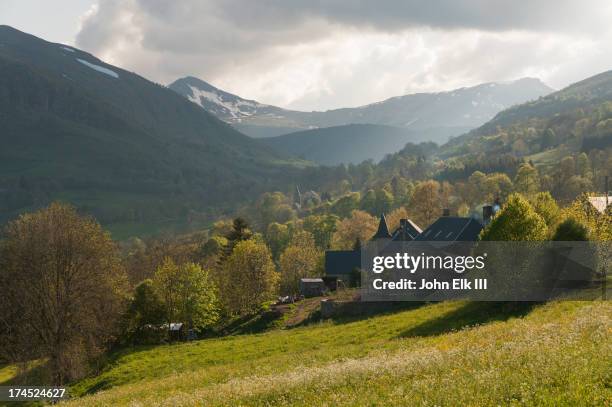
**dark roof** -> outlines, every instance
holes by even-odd
[[[432,224],[415,239],[417,241],[474,241],[478,240],[480,232],[483,228],[482,224],[474,218],[456,217],[441,217]]]
[[[415,240],[418,235],[422,232],[421,228],[409,219],[400,219],[400,226],[396,229],[392,235],[392,241],[410,241]]]
[[[391,238],[391,234],[389,232],[386,220],[384,214],[381,214],[378,229],[376,233],[371,239],[371,240],[380,239],[389,239]]]
[[[360,251],[325,251],[325,273],[328,275],[347,275],[352,274],[355,269],[361,267],[361,255]]]

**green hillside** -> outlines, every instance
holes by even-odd
[[[155,224],[205,220],[220,207],[226,210],[255,193],[276,187],[291,174],[294,164],[269,148],[245,136],[175,93],[135,74],[107,64],[82,51],[45,41],[5,26],[0,26],[0,140],[3,147],[0,151],[0,223],[23,211],[42,206],[54,199],[68,200],[106,224],[146,223]]]
[[[426,305],[401,312],[353,321],[328,321],[300,328],[198,341],[190,343],[125,350],[115,356],[102,373],[75,384],[71,390],[78,395],[90,392],[100,392],[73,401],[66,405],[91,406],[126,405],[136,401],[141,405],[398,405],[497,405],[600,406],[611,400],[612,352],[609,336],[612,329],[612,306],[606,302],[557,302],[534,306],[510,304],[447,302]]]
[[[509,154],[526,157],[551,150],[563,150],[558,153],[588,151],[594,148],[603,149],[612,147],[612,71],[608,71],[586,79],[532,102],[525,103],[502,111],[493,119],[482,126],[464,135],[452,140],[441,148],[441,157],[448,157],[482,153],[491,154]],[[543,158],[548,159],[556,156],[549,152]]]

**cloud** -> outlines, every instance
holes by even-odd
[[[83,18],[76,44],[110,62],[135,71],[164,84],[184,75],[194,75],[234,93],[268,103],[303,109],[321,109],[367,103],[404,93],[441,90],[495,80],[507,80],[527,75],[540,77],[558,87],[612,66],[612,58],[605,53],[612,37],[608,22],[612,17],[612,7],[606,0],[560,1],[533,0],[521,8],[512,1],[489,0],[447,1],[367,1],[343,0],[329,1],[305,0],[288,2],[280,0],[243,1],[231,0],[220,1],[102,0]]]

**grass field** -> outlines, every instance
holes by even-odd
[[[133,405],[137,406],[246,405],[449,405],[485,405],[606,406],[612,403],[612,305],[608,302],[558,302],[535,306],[482,303],[445,302],[425,305],[401,312],[352,321],[328,321],[293,329],[275,330],[259,334],[241,335],[182,344],[127,350],[115,355],[113,360],[101,374],[72,385],[73,395],[81,397],[65,404],[79,406]]]

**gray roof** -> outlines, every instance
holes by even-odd
[[[415,239],[417,241],[477,241],[481,230],[483,229],[483,225],[474,218],[456,217],[444,216],[446,217],[441,217],[432,224]]]

